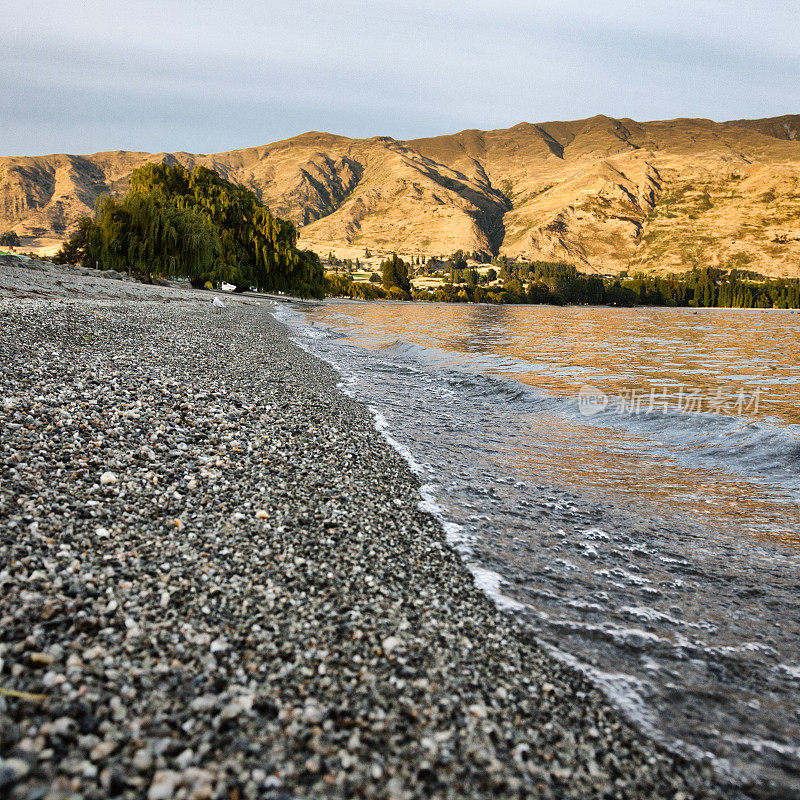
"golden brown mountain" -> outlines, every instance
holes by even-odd
[[[448,254],[457,249],[490,251],[535,259],[570,261],[586,271],[614,273],[624,270],[678,271],[696,266],[737,266],[770,275],[800,276],[800,115],[717,123],[699,118],[644,123],[600,116],[576,122],[523,123],[507,130],[466,132],[404,142],[385,137],[358,140],[315,131],[269,145],[216,154],[108,152],[85,156],[0,157],[0,231],[15,229],[26,247],[50,245],[72,232],[80,215],[91,214],[98,195],[123,192],[133,168],[150,160],[212,167],[228,179],[247,185],[278,215],[290,218],[300,227],[301,243],[323,253],[333,250],[342,257],[361,255],[366,247],[378,253]]]

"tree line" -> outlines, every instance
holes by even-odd
[[[346,276],[326,277],[326,294],[332,296],[374,299],[511,304],[516,303],[563,305],[656,306],[692,307],[800,308],[800,279],[770,279],[746,270],[696,269],[680,274],[661,276],[622,273],[615,277],[583,274],[572,264],[542,261],[523,262],[510,261],[502,256],[491,259],[494,266],[485,272],[465,266],[466,262],[456,257],[445,262],[429,261],[443,268],[436,272],[423,271],[438,276],[445,282],[435,289],[413,289],[409,280],[414,266],[395,255],[381,263],[381,276],[373,274],[372,279],[380,277],[381,285],[354,282]]]
[[[187,278],[193,286],[216,285],[225,280],[240,290],[251,288],[306,297],[323,297],[323,268],[317,254],[297,249],[297,233],[293,223],[275,217],[250,189],[226,180],[210,169],[200,166],[191,171],[182,166],[150,163],[138,168],[132,174],[128,193],[121,198],[103,197],[97,201],[95,218],[83,217],[78,224],[78,230],[64,245],[54,259],[58,263],[79,263],[84,266],[132,272],[148,282],[154,276]]]
[[[560,271],[552,266],[544,270],[534,270],[527,281],[515,276],[505,279],[502,286],[483,287],[466,280],[462,283],[448,283],[432,291],[419,290],[413,293],[413,299],[446,302],[530,303],[534,304],[638,306],[772,308],[800,308],[800,279],[773,279],[741,274],[737,271],[726,272],[712,268],[696,269],[686,273],[661,277],[642,274],[607,277],[581,274],[572,265]]]

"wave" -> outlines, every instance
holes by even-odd
[[[702,465],[720,466],[747,477],[756,475],[792,490],[800,488],[800,425],[782,425],[766,420],[756,420],[709,411],[691,412],[673,409],[620,413],[621,404],[610,403],[588,417],[582,407],[580,394],[559,396],[550,394],[532,384],[501,374],[512,372],[516,375],[532,373],[532,364],[518,359],[488,354],[454,353],[443,349],[400,340],[377,347],[381,360],[400,369],[432,373],[456,392],[457,400],[492,406],[519,413],[555,412],[572,423],[609,427],[623,431],[636,439],[646,437],[646,446],[665,446],[676,460]]]

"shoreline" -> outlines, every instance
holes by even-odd
[[[420,481],[376,429],[370,411],[338,390],[335,370],[289,341],[285,327],[250,299],[238,299],[220,316],[210,315],[210,293],[114,282],[102,298],[92,289],[69,296],[61,283],[46,299],[18,298],[0,284],[0,355],[10,365],[1,379],[4,479],[0,492],[3,537],[0,612],[0,788],[13,797],[320,797],[719,797],[708,766],[689,764],[660,748],[623,720],[595,686],[542,651],[522,625],[496,607],[480,589],[432,515],[420,509]]]

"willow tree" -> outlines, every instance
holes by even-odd
[[[254,287],[263,291],[279,291],[307,296],[321,297],[323,289],[323,268],[314,254],[303,253],[296,248],[297,233],[293,223],[275,217],[250,189],[227,181],[211,169],[200,166],[191,171],[180,165],[151,164],[139,168],[131,175],[130,194],[150,197],[160,204],[193,211],[204,215],[217,230],[221,249],[216,271],[217,278],[226,280],[240,288]]]
[[[227,181],[212,170],[200,166],[191,171],[182,166],[150,163],[138,168],[131,176],[129,193],[121,200],[103,199],[98,203],[96,220],[82,219],[78,232],[62,248],[56,258],[66,262],[79,259],[86,267],[98,262],[105,268],[132,269],[147,275],[157,272],[167,275],[187,276],[195,283],[228,281],[240,289],[252,287],[265,291],[278,291],[308,297],[323,297],[323,268],[315,254],[298,250],[296,229],[291,222],[274,217],[250,189]]]
[[[102,198],[98,201],[96,219],[85,231],[85,242],[83,248],[83,261],[88,264],[101,263],[105,269],[112,268],[121,271],[133,271],[149,280],[153,273],[175,277],[187,277],[196,281],[212,277],[221,249],[219,239],[214,228],[205,217],[191,210],[162,205],[152,197],[130,194],[122,199]]]

